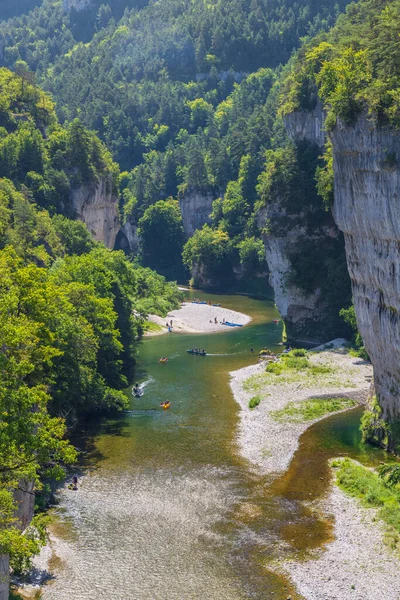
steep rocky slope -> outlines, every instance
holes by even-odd
[[[331,135],[334,152],[335,200],[332,213],[338,226],[344,232],[348,266],[352,284],[355,309],[359,329],[374,366],[375,387],[384,420],[393,421],[400,419],[400,332],[399,323],[400,301],[400,211],[399,206],[400,184],[400,137],[397,131],[389,127],[379,127],[362,115],[353,126],[346,125],[339,120]]]
[[[323,261],[329,262],[335,249],[343,248],[343,239],[331,215],[323,209],[322,200],[315,193],[315,169],[318,163],[317,157],[322,154],[325,141],[322,106],[319,102],[313,111],[301,111],[287,115],[285,125],[288,134],[295,146],[295,160],[288,164],[281,162],[275,166],[277,173],[291,170],[298,173],[287,185],[280,180],[270,192],[263,208],[257,212],[257,225],[263,233],[266,260],[270,271],[270,282],[273,287],[276,305],[285,323],[288,340],[304,343],[321,343],[337,334],[341,326],[338,317],[339,307],[332,305],[331,300],[323,289],[324,281],[328,276]],[[343,299],[348,295],[349,281],[338,281],[337,286],[343,286]],[[311,285],[305,271],[316,271]],[[304,264],[300,269],[295,267],[299,260]],[[344,267],[343,250],[341,259]],[[314,166],[309,167],[314,161]]]
[[[76,188],[71,191],[71,197],[73,208],[77,217],[84,222],[96,241],[102,241],[108,248],[113,249],[115,244],[116,238],[120,228],[118,213],[118,194],[113,191],[113,187],[109,177],[100,177],[96,183],[92,183]]]

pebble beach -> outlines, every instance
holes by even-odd
[[[380,597],[389,600],[400,600],[399,558],[384,542],[384,526],[375,518],[376,509],[363,507],[357,499],[350,497],[336,486],[333,475],[326,497],[318,503],[317,510],[334,524],[332,541],[302,562],[290,561],[282,562],[277,570],[289,577],[304,600],[375,600]],[[304,423],[278,422],[271,417],[272,411],[281,410],[290,403],[300,403],[305,400],[317,397],[348,397],[360,403],[365,402],[372,378],[372,367],[368,362],[350,356],[340,340],[336,340],[310,353],[310,362],[332,367],[332,375],[324,377],[318,382],[283,382],[262,386],[265,364],[257,364],[231,373],[231,387],[235,398],[241,408],[238,435],[239,452],[261,473],[278,475],[287,469],[297,448],[301,434],[318,419]],[[262,398],[260,405],[250,411],[248,404],[256,389]]]

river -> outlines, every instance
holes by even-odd
[[[139,345],[136,379],[145,386],[142,398],[132,398],[130,408],[115,419],[103,421],[87,438],[82,467],[83,479],[79,491],[60,490],[54,530],[57,559],[51,562],[56,576],[43,588],[43,600],[68,600],[72,597],[86,600],[226,600],[299,598],[283,578],[273,574],[268,565],[282,558],[300,555],[328,540],[331,527],[302,502],[318,498],[327,486],[327,458],[339,454],[347,454],[368,462],[382,460],[382,452],[362,447],[358,430],[359,409],[329,418],[311,427],[302,437],[300,446],[287,473],[276,481],[263,477],[239,455],[235,435],[238,419],[238,408],[229,389],[229,372],[255,362],[256,356],[250,353],[249,347],[279,349],[283,326],[272,321],[278,315],[272,303],[243,296],[219,296],[197,292],[196,296],[208,299],[252,316],[253,320],[247,327],[209,335],[172,334],[144,339]],[[209,353],[206,357],[187,355],[186,348],[205,347]],[[160,401],[171,400],[171,410],[162,411]],[[170,357],[167,364],[157,363],[162,355]]]

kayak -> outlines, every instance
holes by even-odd
[[[232,327],[242,327],[243,325],[244,324],[239,324],[228,322],[223,323],[221,324],[224,325]]]
[[[219,307],[222,305],[220,303],[216,303],[211,305],[214,307]]]
[[[160,363],[164,363],[168,362],[168,358],[164,358],[166,359],[159,359],[158,363],[159,362]]]
[[[274,319],[273,322],[275,323],[279,323],[280,321],[280,319]]]
[[[205,356],[208,354],[205,352],[194,351],[193,349],[189,349],[191,350],[187,350],[187,353],[195,355]]]

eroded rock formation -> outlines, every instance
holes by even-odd
[[[20,529],[23,530],[29,525],[33,517],[34,511],[34,485],[32,481],[21,480],[14,495],[17,508],[16,513]],[[0,555],[0,600],[9,600],[9,576],[10,566],[9,555]]]
[[[266,232],[263,236],[266,260],[270,271],[270,283],[274,290],[275,302],[285,323],[288,340],[319,344],[338,334],[332,323],[332,309],[317,284],[312,290],[306,291],[296,284],[296,277],[293,273],[292,257],[303,251],[304,239],[314,243],[324,252],[339,240],[340,233],[331,216],[327,213],[323,218],[315,219],[316,210],[321,212],[322,202],[319,208],[308,204],[309,198],[305,197],[296,213],[287,211],[281,199],[277,197],[258,213],[258,227]],[[297,144],[308,142],[316,148],[316,156],[322,154],[325,138],[323,123],[323,112],[321,104],[317,103],[313,111],[299,111],[285,117],[285,127],[290,138]]]
[[[187,238],[191,237],[197,229],[200,229],[205,223],[211,223],[210,215],[212,211],[212,204],[215,199],[212,193],[204,193],[194,189],[192,190],[188,190],[183,196],[179,198],[179,203],[182,215],[184,231]]]
[[[335,199],[333,213],[337,225],[344,232],[348,267],[352,283],[355,310],[359,329],[374,367],[374,379],[377,398],[382,410],[382,418],[387,421],[400,420],[400,214],[400,134],[391,128],[380,127],[362,115],[353,126],[346,125],[339,121],[330,135],[333,144],[334,162]]]
[[[88,229],[93,236],[95,240],[103,242],[109,248],[114,248],[116,237],[120,228],[118,213],[118,197],[113,189],[111,178],[101,177],[97,183],[89,184],[73,189],[71,200],[76,216],[86,224]]]

